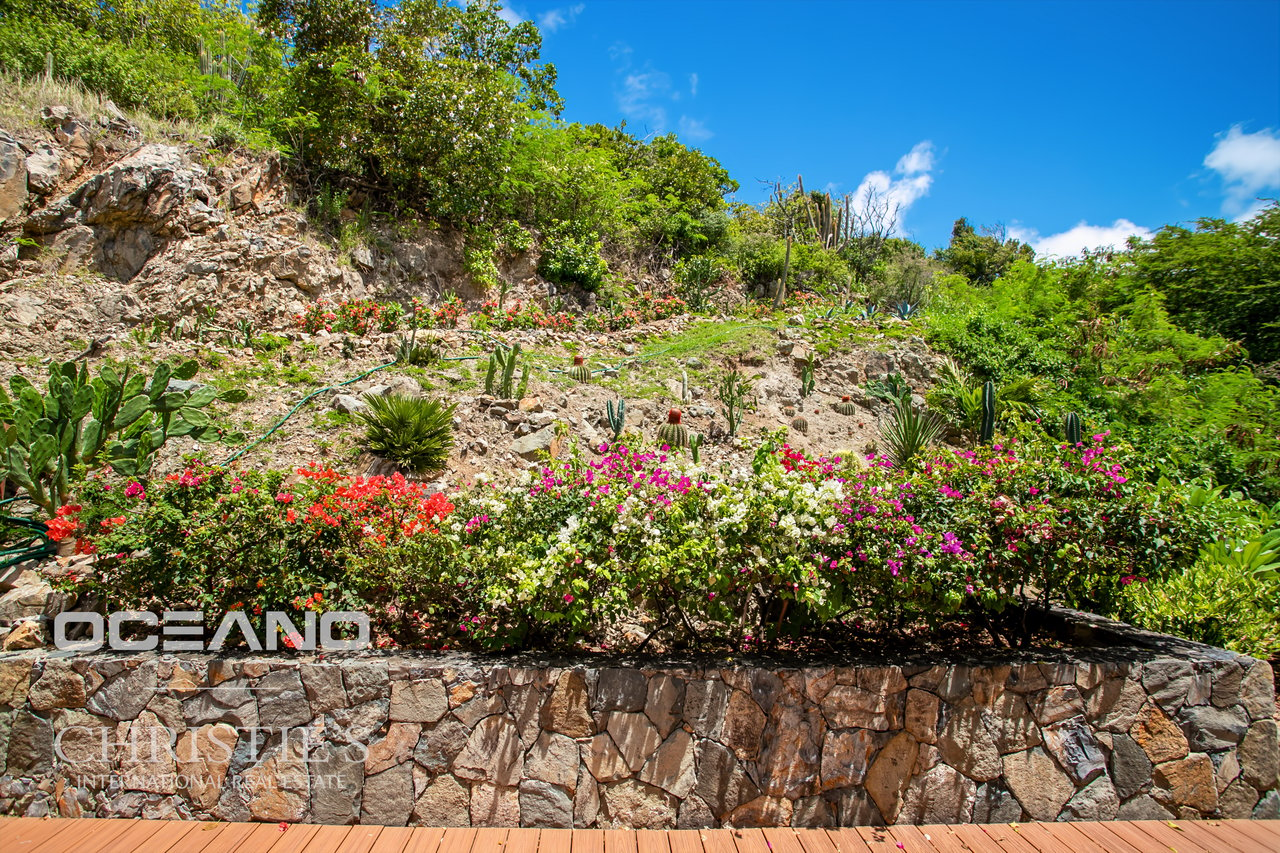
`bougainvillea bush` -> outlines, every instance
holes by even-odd
[[[517,486],[475,485],[443,496],[399,477],[348,478],[321,468],[265,474],[194,465],[180,475],[149,483],[93,479],[75,510],[58,517],[59,533],[98,553],[96,586],[113,606],[260,610],[360,609],[370,613],[382,642],[429,648],[467,646],[486,648],[638,647],[650,634],[703,647],[753,649],[783,641],[837,641],[850,630],[895,632],[957,622],[985,626],[999,642],[1026,642],[1025,614],[1051,598],[1106,610],[1128,585],[1165,577],[1192,564],[1200,545],[1214,537],[1213,521],[1166,484],[1155,486],[1137,476],[1131,452],[1099,436],[1082,448],[1033,443],[938,451],[910,473],[883,460],[810,459],[776,440],[763,444],[750,468],[706,470],[662,450],[612,446],[550,462]]]
[[[320,300],[307,306],[302,314],[297,315],[296,319],[303,331],[313,333],[323,330],[336,333],[350,333],[361,336],[375,330],[384,332],[395,331],[405,310],[399,303],[360,299],[331,303],[325,300]]]

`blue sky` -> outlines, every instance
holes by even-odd
[[[872,184],[902,204],[902,231],[930,248],[946,244],[955,218],[1004,226],[1044,252],[1063,254],[1202,216],[1237,218],[1257,208],[1256,196],[1280,197],[1280,0],[1184,2],[798,2],[578,0],[511,0],[505,14],[538,23],[544,35],[543,57],[557,66],[567,120],[613,125],[624,119],[636,134],[676,131],[683,141],[717,158],[741,184],[738,200],[755,203],[768,196],[760,181],[804,175],[806,188],[828,188],[837,196]]]

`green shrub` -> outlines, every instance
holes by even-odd
[[[1142,628],[1171,634],[1265,659],[1280,655],[1280,584],[1228,566],[1201,559],[1187,570],[1156,580],[1126,575],[1124,591],[1119,596],[1118,616]]]
[[[436,400],[395,395],[387,396],[367,395],[363,398],[369,410],[356,412],[357,416],[366,424],[365,443],[369,450],[408,470],[419,473],[442,470],[454,443],[452,418],[456,407]]]
[[[602,243],[594,237],[576,236],[561,232],[547,235],[538,267],[538,273],[549,281],[559,284],[578,286],[588,291],[595,291],[608,273],[608,267],[601,255]]]

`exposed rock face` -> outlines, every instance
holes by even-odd
[[[1274,816],[1279,810],[1280,741],[1265,664],[1209,650],[1210,660],[1159,659],[1144,664],[1086,663],[767,668],[538,668],[473,659],[344,658],[340,662],[190,657],[60,657],[37,651],[0,655],[0,776],[0,813],[172,817],[399,825],[674,828],[1182,818]],[[1175,683],[1191,696],[1174,697]]]

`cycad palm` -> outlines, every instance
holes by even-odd
[[[452,422],[455,406],[435,400],[394,395],[385,397],[366,395],[363,400],[369,408],[356,414],[366,425],[365,440],[368,449],[401,467],[417,473],[436,471],[444,467],[453,446]]]

